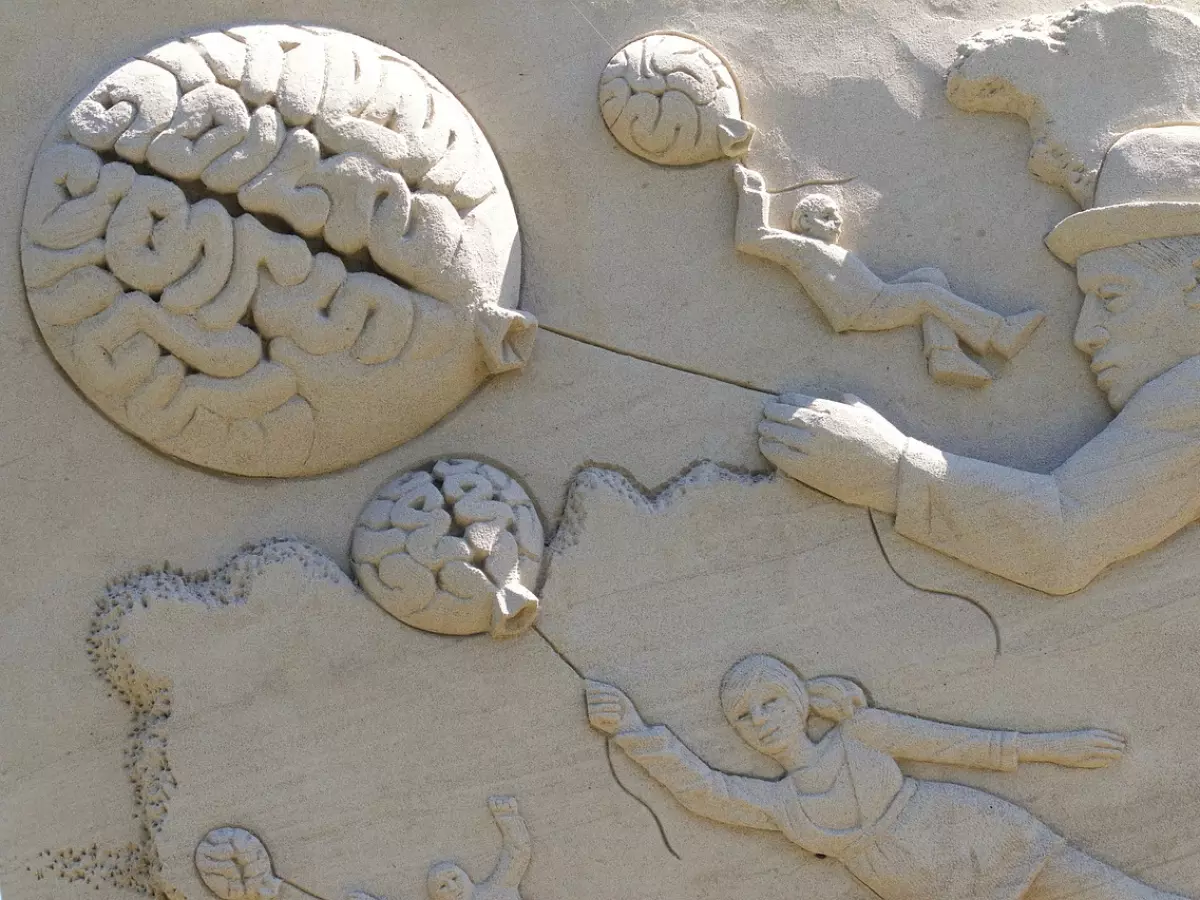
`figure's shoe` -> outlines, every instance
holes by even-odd
[[[945,384],[962,387],[979,388],[991,382],[992,376],[988,371],[969,358],[961,348],[956,347],[952,349],[946,348],[933,348],[928,353],[928,372],[935,381]]]
[[[990,341],[991,348],[1005,359],[1012,359],[1028,344],[1033,334],[1045,319],[1045,314],[1038,310],[1031,310],[1027,312],[1003,318],[1003,324],[997,327]]]
[[[935,381],[950,385],[977,388],[991,382],[991,374],[965,354],[961,346],[959,336],[945,323],[931,315],[923,319],[922,328],[928,372]],[[1004,321],[997,316],[998,324],[1002,325]],[[924,273],[930,270],[918,270]]]

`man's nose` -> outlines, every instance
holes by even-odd
[[[1108,341],[1108,333],[1104,327],[1105,321],[1105,313],[1098,297],[1092,293],[1088,293],[1085,297],[1083,305],[1080,311],[1074,335],[1074,344],[1079,350],[1090,355],[1099,350]]]
[[[767,721],[767,717],[765,709],[761,706],[754,706],[751,711],[751,717],[752,721],[756,726],[763,724]]]

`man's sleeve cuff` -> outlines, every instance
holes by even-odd
[[[1019,759],[1018,741],[1020,736],[1018,732],[999,732],[992,743],[993,763],[993,768],[999,771],[1011,772],[1017,770]]]
[[[942,451],[909,437],[899,463],[895,529],[899,534],[922,543],[932,530],[930,496],[935,485],[946,477],[948,470],[947,460]]]

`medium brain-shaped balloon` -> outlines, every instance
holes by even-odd
[[[351,554],[359,583],[371,598],[392,615],[415,628],[444,634],[463,635],[491,632],[496,638],[518,634],[535,623],[539,599],[533,594],[544,546],[543,530],[536,509],[525,491],[512,477],[494,466],[467,459],[437,460],[430,468],[403,473],[381,488],[363,510],[354,529]]]
[[[710,48],[695,39],[670,33],[655,33],[629,43],[612,57],[601,77],[599,93],[600,110],[607,127],[622,146],[637,156],[665,165],[689,165],[727,157],[736,158],[746,154],[755,128],[741,118],[740,100],[733,76],[724,61]]]
[[[520,256],[515,212],[496,159],[474,120],[444,87],[412,61],[366,39],[326,29],[264,25],[196,35],[166,44],[117,68],[58,118],[39,153],[29,187],[22,229],[22,262],[29,301],[48,345],[63,368],[90,399],[118,424],[165,452],[205,466],[242,474],[282,476],[323,472],[358,462],[418,434],[463,400],[490,373],[521,366],[530,349],[536,322],[518,309]]]

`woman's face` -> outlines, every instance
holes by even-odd
[[[769,756],[774,756],[798,743],[804,736],[805,721],[807,717],[807,704],[800,705],[793,693],[778,683],[763,679],[754,681],[729,710],[729,718],[736,731],[749,746]]]
[[[458,866],[452,863],[438,863],[433,866],[428,873],[427,886],[431,900],[471,900],[474,886],[467,874]]]

